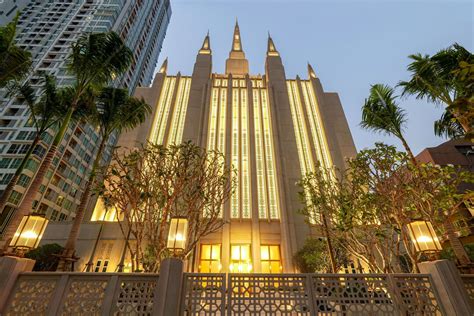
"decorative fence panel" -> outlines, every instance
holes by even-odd
[[[145,315],[150,314],[154,303],[154,294],[158,279],[158,274],[128,274],[106,273],[24,273],[20,275],[10,296],[3,315],[25,315],[29,314],[42,315],[107,315],[124,314]]]
[[[471,304],[474,305],[474,275],[472,274],[462,274],[461,277],[463,281],[465,288],[471,300]]]
[[[183,282],[182,309],[184,315],[225,315],[226,301],[226,274],[185,274]]]
[[[398,274],[229,274],[226,289],[224,274],[186,274],[184,280],[183,296],[184,296],[183,315],[253,315],[380,315],[444,315],[436,290],[432,287],[430,277],[426,275]]]
[[[319,315],[332,316],[361,315],[365,316],[378,315],[445,315],[440,300],[429,275],[419,274],[227,274],[198,274],[184,273],[181,297],[170,297],[168,304],[180,304],[181,314],[205,316],[218,315],[264,315],[287,316],[291,315],[314,316]],[[20,273],[2,315],[124,315],[150,315],[160,297],[158,291],[158,274],[76,273],[36,273]],[[463,276],[468,291],[472,297],[474,286],[474,277]]]

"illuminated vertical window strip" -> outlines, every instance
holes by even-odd
[[[258,210],[259,218],[263,219],[267,218],[267,200],[265,174],[263,156],[263,149],[264,147],[262,131],[262,122],[260,112],[260,93],[258,89],[254,89],[253,92],[254,125],[255,133],[255,146],[256,164],[257,182],[258,204]]]
[[[276,168],[274,156],[273,139],[273,133],[272,129],[270,109],[268,105],[268,98],[266,89],[261,89],[261,98],[262,112],[264,132],[265,148],[265,154],[267,177],[268,189],[269,203],[270,219],[279,219],[280,215],[278,198],[277,191],[276,173],[275,170]]]
[[[219,129],[218,142],[217,140],[218,145],[217,150],[221,153],[225,155],[226,125],[227,102],[227,89],[225,88],[221,88],[220,91],[220,100],[219,121]]]
[[[166,128],[170,112],[174,91],[176,83],[176,79],[174,76],[171,80],[168,94],[162,108],[162,113],[161,122],[158,133],[157,142],[159,144],[163,144],[164,142],[164,136],[166,132]]]
[[[177,144],[181,143],[182,141],[183,134],[187,109],[189,98],[191,83],[192,79],[190,78],[185,78],[185,85],[182,98],[181,97],[180,108],[180,112],[176,136],[174,141]]]
[[[319,111],[319,107],[311,82],[306,82],[307,89],[309,92],[311,102],[311,106],[313,110],[313,118],[315,122],[316,128],[318,132],[321,152],[322,157],[323,156],[326,167],[332,167],[332,161],[329,152],[329,147],[327,141],[326,135],[323,127],[321,115]]]
[[[231,145],[232,149],[232,164],[236,170],[236,180],[235,178],[236,187],[231,199],[231,218],[239,218],[239,206],[240,184],[239,177],[240,173],[239,158],[239,148],[240,146],[239,141],[240,137],[239,132],[239,89],[235,87],[232,91],[232,141]],[[233,82],[233,86],[237,83],[238,85],[238,81],[234,81]]]
[[[186,113],[190,87],[191,78],[185,78],[181,77],[178,87],[178,91],[173,113],[170,133],[168,139],[168,144],[177,144],[181,143],[184,126],[185,117]]]
[[[211,104],[209,122],[208,138],[208,142],[207,146],[208,150],[215,150],[216,138],[217,119],[218,105],[218,92],[219,92],[218,88],[213,88],[212,91],[211,100]]]
[[[241,95],[241,102],[240,106],[241,112],[241,164],[242,172],[241,170],[242,192],[242,218],[251,218],[250,182],[250,173],[249,150],[249,130],[247,93],[247,89],[240,89]]]
[[[300,163],[301,167],[302,175],[304,175],[309,172],[313,171],[313,163],[311,154],[310,150],[306,126],[303,115],[301,106],[300,97],[298,90],[296,81],[289,81],[287,84],[288,88],[290,103],[290,108],[292,116],[295,132]]]
[[[173,92],[170,92],[170,86],[171,78],[167,77],[166,77],[163,84],[163,88],[159,99],[151,132],[149,137],[149,141],[158,144],[159,144],[163,143],[158,141],[158,135],[162,122],[164,107],[169,94]]]
[[[317,156],[317,160],[320,162],[323,167],[329,167],[326,163],[323,158],[322,151],[323,150],[321,142],[321,132],[318,128],[316,115],[314,113],[315,109],[315,105],[311,103],[308,92],[306,82],[302,85],[302,89],[308,115],[308,119],[313,140],[316,147],[315,150]]]

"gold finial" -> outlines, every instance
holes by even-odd
[[[268,40],[267,55],[270,56],[279,56],[279,53],[276,48],[272,38],[271,37],[270,32],[268,32]]]
[[[161,67],[160,68],[159,73],[165,73],[167,72],[168,62],[168,57],[166,57]]]
[[[308,73],[310,78],[317,78],[316,74],[310,63],[308,62],[307,66],[308,68]]]

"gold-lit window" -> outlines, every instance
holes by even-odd
[[[232,273],[250,273],[253,269],[251,257],[250,247],[249,243],[244,245],[231,245],[231,262],[228,270]]]
[[[222,268],[220,260],[221,260],[221,244],[202,244],[201,247],[200,259],[199,270],[202,273],[219,273]]]
[[[280,249],[279,245],[263,245],[260,247],[261,257],[262,273],[281,273],[282,271]]]

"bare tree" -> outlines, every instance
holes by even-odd
[[[101,171],[104,182],[99,189],[102,196],[116,208],[118,221],[125,238],[130,234],[135,241],[133,244],[127,241],[135,269],[141,268],[148,272],[157,271],[162,259],[169,256],[187,257],[201,238],[220,229],[224,224],[221,211],[223,205],[229,198],[234,187],[231,177],[231,170],[226,166],[223,154],[213,151],[208,151],[189,142],[166,147],[149,143],[139,149],[115,151],[112,163]],[[167,248],[167,241],[170,219],[174,217],[185,217],[188,221],[187,243],[184,250],[178,253],[170,252]]]

